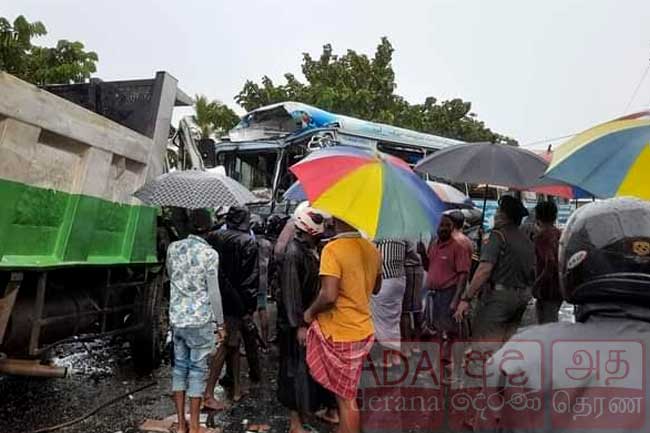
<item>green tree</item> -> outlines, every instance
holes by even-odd
[[[226,133],[235,126],[239,122],[240,118],[233,110],[223,103],[217,102],[213,110],[213,125],[215,132],[218,136],[224,135]]]
[[[37,46],[32,43],[33,39],[47,34],[46,27],[40,21],[30,22],[21,14],[11,23],[5,17],[0,17],[0,69],[20,78],[38,85],[83,82],[96,72],[97,54],[91,51],[85,51],[84,46],[81,42],[75,41],[59,40],[54,47]]]
[[[331,44],[325,45],[319,58],[315,59],[307,53],[303,54],[302,71],[307,83],[302,83],[293,74],[285,74],[285,84],[276,85],[268,76],[264,76],[259,84],[249,80],[245,82],[242,90],[235,98],[236,102],[248,111],[269,104],[290,100],[307,103],[337,113],[471,142],[488,141],[516,144],[515,140],[492,131],[471,112],[471,103],[458,99],[440,101],[430,96],[421,104],[411,104],[396,93],[395,74],[391,64],[394,50],[388,39],[383,37],[373,57],[350,50],[341,56],[334,54]]]
[[[200,139],[209,139],[213,134],[222,135],[236,125],[239,120],[239,118],[233,110],[217,100],[209,101],[207,97],[203,95],[196,95],[194,104],[195,112],[193,119],[197,127]]]
[[[195,98],[195,103],[194,105],[195,113],[193,117],[194,122],[197,127],[201,139],[208,139],[214,133],[211,119],[212,113],[212,108],[211,104],[205,96],[197,95]]]

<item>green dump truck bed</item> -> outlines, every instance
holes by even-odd
[[[167,128],[159,134],[144,135],[73,103],[22,81],[6,73],[0,73],[0,200],[0,270],[91,265],[105,265],[156,262],[156,209],[141,204],[130,195],[147,180],[161,173],[173,100],[165,119]]]
[[[27,268],[90,264],[153,263],[157,262],[155,236],[156,208],[124,204],[89,196],[30,186],[26,184],[2,179],[0,185],[0,268]]]

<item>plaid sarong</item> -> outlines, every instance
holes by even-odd
[[[318,321],[314,321],[308,329],[306,342],[307,348],[307,362],[312,377],[325,388],[342,398],[348,400],[356,399],[363,363],[374,341],[374,335],[360,341],[346,342],[335,342],[325,337],[322,333]]]

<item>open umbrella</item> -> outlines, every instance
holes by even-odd
[[[338,146],[314,152],[305,159],[291,167],[291,171],[297,176],[312,206],[328,212],[374,238],[400,238],[430,233],[436,229],[445,206],[431,188],[411,170],[407,163],[395,157],[375,151],[345,146]]]
[[[442,201],[448,209],[456,209],[467,208],[467,209],[475,207],[473,201],[461,191],[450,185],[440,182],[427,181],[426,183],[429,185]],[[300,182],[298,181],[289,187],[283,195],[283,199],[289,201],[296,201],[300,202],[308,200],[307,196]]]
[[[454,182],[462,182],[476,184],[486,184],[483,208],[483,214],[485,214],[488,184],[519,188],[534,184],[544,173],[548,164],[543,158],[529,151],[514,146],[484,142],[452,146],[437,152],[423,159],[415,166],[415,170],[435,177],[442,178]]]
[[[541,177],[532,185],[527,186],[525,189],[532,192],[569,199],[577,199],[592,198],[594,195],[580,188],[569,184],[568,183],[545,177]],[[553,157],[553,152],[549,146],[549,150],[537,153],[543,157],[546,161],[550,163]]]
[[[416,171],[429,174],[434,177],[441,178],[454,182],[498,185],[516,188],[532,184],[545,172],[548,164],[543,158],[527,150],[514,146],[491,143],[471,143],[460,145],[452,146],[436,152],[420,161],[415,167]]]
[[[307,200],[306,194],[300,182],[298,181],[292,184],[286,191],[283,195],[283,199],[287,201],[301,202]]]
[[[470,197],[466,195],[461,191],[450,185],[440,182],[427,181],[427,183],[446,205],[448,209],[475,208],[474,204]]]
[[[176,171],[164,174],[147,183],[134,193],[135,197],[148,204],[162,206],[172,206],[191,209],[206,208],[212,208],[222,206],[242,206],[259,200],[251,192],[232,178],[219,174],[192,170],[190,171]]]
[[[554,153],[552,161],[546,173],[546,177],[559,180],[577,186],[602,198],[628,195],[650,200],[650,110],[627,116],[596,126],[577,135],[559,147]]]

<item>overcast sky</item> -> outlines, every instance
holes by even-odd
[[[83,41],[88,49],[98,52],[100,60],[97,75],[105,80],[152,77],[156,70],[166,70],[179,79],[182,89],[191,95],[201,93],[235,106],[233,99],[247,78],[257,80],[265,74],[279,81],[285,72],[300,73],[301,52],[320,53],[323,44],[330,42],[339,53],[349,48],[372,55],[381,36],[388,36],[395,48],[394,63],[398,92],[414,104],[431,95],[441,99],[459,97],[472,102],[474,112],[494,130],[517,138],[523,145],[576,132],[598,122],[622,115],[650,60],[650,0],[405,0],[312,0],[299,2],[267,0],[230,1],[208,0],[1,0],[0,15],[12,18],[19,14],[45,23],[50,34],[40,42],[47,43],[63,38]],[[650,77],[649,73],[627,111],[638,111],[650,105]]]

